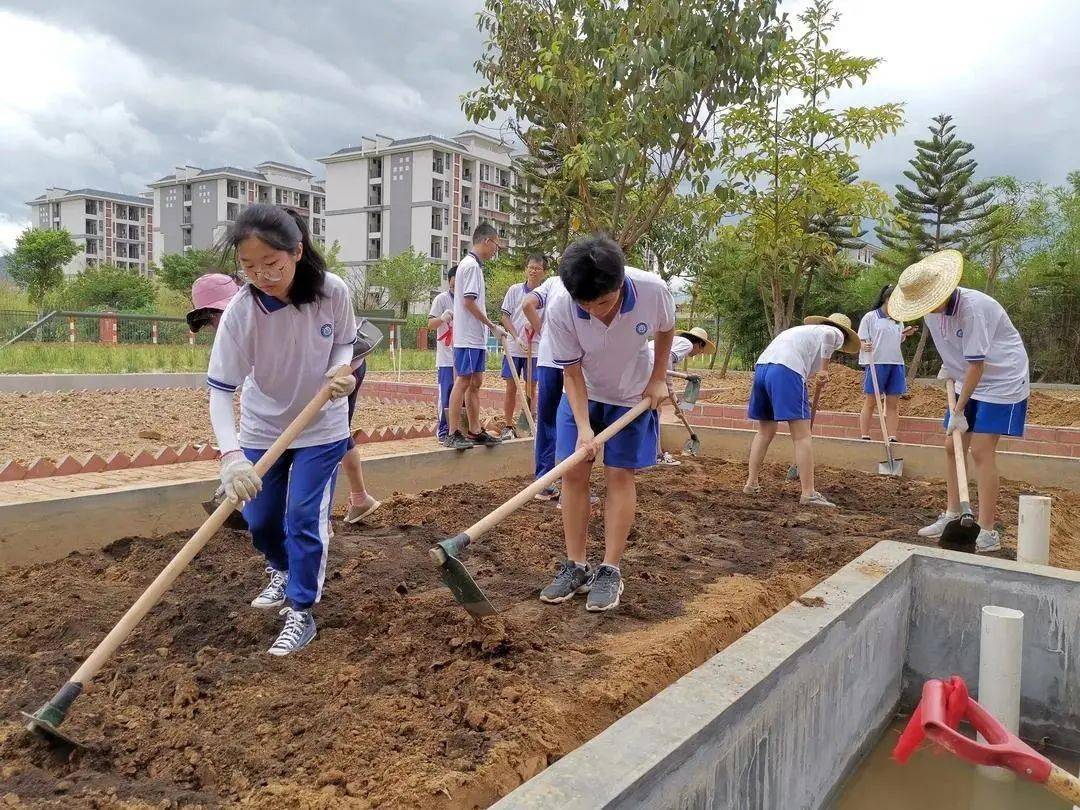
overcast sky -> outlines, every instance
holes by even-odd
[[[10,247],[30,218],[26,202],[49,186],[92,187],[135,193],[179,164],[251,166],[268,158],[305,166],[322,176],[317,158],[377,132],[397,138],[426,133],[451,135],[467,126],[459,106],[460,94],[478,85],[472,66],[483,44],[474,22],[482,0],[389,0],[229,3],[201,0],[143,5],[99,0],[0,0],[0,250]],[[953,113],[961,136],[974,142],[981,175],[1008,174],[1055,183],[1080,165],[1080,47],[1080,1],[1064,0],[836,0],[843,18],[832,44],[886,60],[866,87],[844,93],[836,102],[868,104],[894,100],[906,102],[906,127],[863,157],[863,175],[893,188],[933,114]],[[795,13],[803,3],[787,1],[781,8]]]

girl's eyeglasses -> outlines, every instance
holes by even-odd
[[[246,269],[238,265],[237,270],[237,274],[243,281],[256,284],[260,281],[267,283],[275,283],[279,281],[283,278],[283,274],[280,268],[263,270]]]

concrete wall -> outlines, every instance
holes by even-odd
[[[959,674],[965,678],[974,693],[978,684],[981,608],[987,604],[1013,608],[1024,612],[1023,659],[1021,685],[1021,735],[1035,741],[1045,737],[1056,746],[1080,751],[1080,572],[980,558],[976,564],[966,564],[970,557],[957,559],[929,549],[915,558],[913,585],[914,605],[904,677],[903,706],[909,708],[917,703],[925,679]]]
[[[384,195],[383,202],[390,207],[383,211],[382,228],[383,256],[395,256],[411,247],[413,171],[413,152],[390,154],[384,164],[383,190]]]

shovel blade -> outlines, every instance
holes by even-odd
[[[791,465],[788,469],[786,475],[786,480],[794,480],[799,478],[799,471],[797,465]]]
[[[526,435],[531,435],[531,429],[528,420],[525,415],[524,411],[519,411],[516,423],[516,430],[519,436]]]
[[[974,551],[980,527],[972,515],[967,513],[945,525],[939,544],[941,547],[949,550]]]
[[[681,397],[681,406],[683,410],[690,410],[697,401],[700,394],[701,386],[701,381],[700,377],[693,377],[689,379]]]
[[[903,469],[903,459],[893,459],[879,462],[878,467],[878,474],[886,476],[901,477]]]
[[[693,436],[685,443],[683,452],[694,457],[698,456],[700,449],[700,440],[695,436]]]

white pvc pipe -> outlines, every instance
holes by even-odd
[[[1049,565],[1051,498],[1047,496],[1020,495],[1019,503],[1017,562]]]
[[[1023,613],[1017,610],[996,606],[983,606],[982,611],[980,649],[978,700],[982,707],[999,720],[1005,728],[1015,734],[1019,731],[1021,671],[1023,631]],[[1012,773],[1004,768],[980,767],[980,771],[991,778],[1012,779]],[[980,734],[979,741],[985,741]]]

